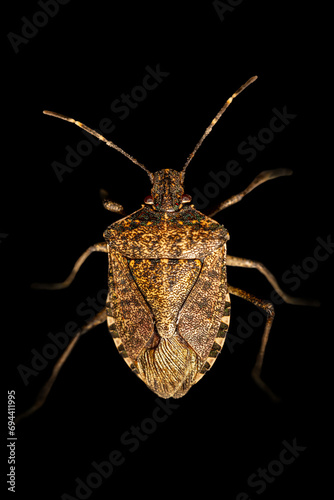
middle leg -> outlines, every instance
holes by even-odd
[[[29,416],[37,410],[44,404],[51,389],[56,380],[61,369],[81,336],[93,328],[107,320],[106,307],[104,307],[101,311],[97,313],[95,317],[90,320],[82,327],[79,330],[72,339],[67,346],[65,350],[59,359],[56,363],[54,367],[51,375],[38,394],[36,399],[33,405],[27,410],[19,415],[16,419],[16,423],[25,418]]]
[[[101,242],[93,245],[88,248],[79,258],[76,262],[71,272],[67,278],[63,282],[53,283],[32,283],[30,287],[37,289],[41,289],[56,290],[65,288],[69,286],[73,281],[77,273],[82,265],[89,256],[94,252],[103,252],[108,253],[108,247],[106,242]]]
[[[228,255],[226,262],[227,266],[231,266],[257,269],[259,271],[265,276],[274,289],[283,300],[287,303],[296,305],[315,306],[319,306],[319,302],[315,300],[311,299],[304,299],[296,297],[293,297],[285,293],[280,287],[276,279],[272,273],[260,262],[244,258],[236,257]]]

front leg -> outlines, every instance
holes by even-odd
[[[109,197],[109,195],[107,191],[103,189],[100,189],[100,195],[104,208],[112,212],[122,215],[126,215],[123,206],[117,203],[112,201]]]
[[[258,186],[265,182],[278,177],[291,175],[292,171],[290,169],[286,169],[280,168],[281,169],[270,170],[264,171],[257,175],[250,185],[245,189],[241,192],[220,203],[219,205],[214,208],[210,210],[205,212],[209,217],[213,217],[215,215],[219,212],[240,201],[249,193]]]

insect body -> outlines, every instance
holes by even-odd
[[[239,201],[257,186],[271,179],[292,174],[286,168],[261,172],[246,189],[225,201],[205,215],[190,205],[191,197],[184,193],[183,185],[186,170],[195,153],[234,98],[257,78],[253,77],[244,84],[224,105],[208,127],[180,172],[175,170],[167,169],[152,173],[134,158],[93,130],[71,118],[48,111],[43,112],[75,124],[108,144],[146,171],[152,183],[152,189],[139,210],[110,225],[104,233],[105,242],[98,243],[88,248],[76,263],[70,275],[64,282],[52,284],[34,284],[35,288],[61,289],[68,286],[87,257],[96,251],[108,253],[109,265],[108,285],[109,289],[106,306],[76,334],[55,366],[52,375],[38,396],[34,405],[18,418],[22,418],[32,413],[43,404],[61,368],[80,336],[95,326],[106,321],[118,350],[130,368],[150,389],[163,398],[180,398],[211,368],[223,346],[229,325],[230,311],[230,294],[244,298],[264,310],[267,316],[260,350],[252,373],[255,380],[272,398],[276,397],[260,376],[265,350],[274,316],[273,305],[227,283],[226,266],[252,267],[259,270],[269,281],[278,294],[288,303],[318,305],[313,301],[307,301],[289,296],[282,291],[273,275],[261,263],[247,259],[227,255],[226,244],[229,238],[228,231],[220,224],[209,217]],[[106,209],[123,214],[123,207],[106,198],[103,202]]]
[[[211,365],[223,345],[229,318],[229,297],[226,279],[226,242],[229,237],[224,227],[182,202],[183,190],[179,172],[172,170],[161,170],[154,175],[153,195],[148,204],[133,214],[110,226],[104,234],[108,246],[109,264],[109,294],[107,302],[107,321],[117,347],[132,370],[158,395],[165,398],[183,396]]]

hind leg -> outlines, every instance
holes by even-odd
[[[38,395],[34,404],[27,410],[19,415],[16,419],[16,423],[25,418],[29,416],[37,410],[44,404],[51,389],[57,378],[60,371],[77,342],[81,336],[91,329],[107,320],[106,309],[107,308],[103,308],[96,316],[86,323],[75,335],[66,348],[62,355],[57,362],[54,367],[51,375],[40,391]]]
[[[274,308],[272,303],[267,301],[262,300],[247,292],[235,287],[228,285],[228,292],[233,295],[240,297],[250,302],[260,308],[265,312],[267,317],[259,351],[252,372],[252,376],[254,380],[261,389],[268,394],[273,401],[277,402],[279,399],[262,379],[261,374],[265,351],[274,317]]]

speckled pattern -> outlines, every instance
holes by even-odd
[[[222,245],[228,238],[228,234],[225,228],[212,219],[204,215],[191,206],[184,206],[177,212],[170,212],[156,211],[149,206],[143,206],[141,209],[109,226],[103,234],[110,248],[114,249],[129,259],[139,259],[143,258],[152,259],[189,259],[196,258],[203,259]]]
[[[109,293],[107,303],[108,324],[118,350],[132,370],[144,381],[149,388],[161,397],[181,397],[199,380],[212,365],[222,347],[228,325],[226,321],[229,302],[226,279],[226,242],[229,237],[226,229],[215,221],[199,212],[191,205],[182,204],[183,186],[176,180],[181,178],[179,172],[165,170],[156,173],[152,194],[153,202],[130,215],[112,224],[104,233],[109,253]]]

